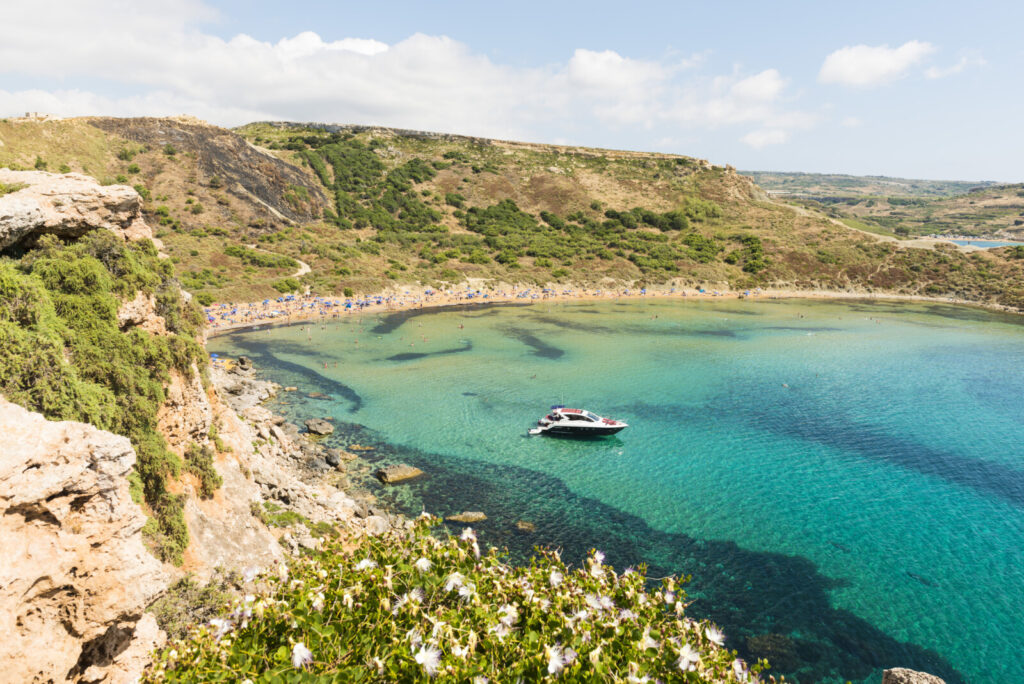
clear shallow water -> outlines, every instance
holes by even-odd
[[[490,519],[477,527],[488,540],[523,558],[536,542],[561,546],[567,559],[577,560],[594,545],[617,567],[647,562],[651,575],[692,574],[693,612],[724,625],[730,646],[749,656],[763,655],[796,681],[878,681],[882,667],[905,666],[932,672],[950,681],[1024,681],[1018,650],[1024,639],[1024,331],[1023,320],[950,306],[895,303],[706,300],[544,304],[355,317],[309,329],[295,326],[215,338],[210,351],[250,355],[270,379],[329,394],[329,401],[289,393],[278,408],[298,419],[331,414],[341,428],[334,439],[378,445],[371,458],[417,464],[431,475],[421,482],[378,492],[412,513],[484,510]],[[632,427],[609,441],[581,442],[523,436],[553,402],[580,406],[629,422]],[[515,533],[512,523],[523,518],[537,524],[536,534]]]

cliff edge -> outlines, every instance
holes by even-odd
[[[158,639],[151,616],[143,621],[144,608],[164,587],[167,579],[160,564],[144,547],[141,531],[146,518],[130,497],[127,477],[137,457],[128,439],[79,422],[51,422],[0,397],[0,433],[5,436],[0,458],[0,545],[5,551],[5,561],[0,568],[0,622],[8,627],[0,644],[0,670],[7,681],[50,681],[59,676],[74,681],[128,681],[133,659],[146,656]]]

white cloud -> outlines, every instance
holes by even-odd
[[[581,129],[597,126],[655,130],[651,140],[692,136],[694,131],[741,125],[759,129],[752,139],[788,138],[790,131],[814,125],[815,117],[787,106],[788,80],[774,68],[712,77],[696,73],[706,55],[681,58],[677,53],[659,60],[635,59],[611,50],[576,49],[566,61],[537,68],[510,67],[496,62],[449,37],[416,34],[390,45],[367,37],[330,39],[308,30],[272,43],[243,34],[225,39],[201,29],[218,15],[199,0],[183,0],[173,3],[139,3],[135,0],[33,0],[7,8],[0,29],[0,72],[39,80],[50,87],[0,90],[0,116],[38,110],[59,114],[160,115],[191,113],[223,126],[264,119],[361,123],[521,139],[570,139]]]
[[[848,128],[855,128],[863,126],[863,122],[860,118],[853,116],[848,116],[843,118],[840,122],[841,125]]]
[[[741,138],[741,141],[748,145],[757,149],[772,145],[776,145],[784,143],[789,140],[789,132],[779,129],[760,129],[751,132]]]
[[[982,66],[986,65],[987,61],[979,55],[965,55],[955,64],[949,67],[944,68],[936,67],[930,67],[925,72],[925,76],[930,79],[937,79],[961,73],[969,67]]]
[[[936,49],[930,43],[913,40],[891,49],[888,45],[874,46],[860,45],[844,47],[829,54],[826,58],[819,73],[819,80],[823,83],[835,83],[852,86],[867,87],[888,83],[905,76],[910,69],[921,62]]]
[[[769,69],[739,81],[730,87],[730,92],[741,100],[761,102],[771,102],[780,96],[785,86],[786,82],[776,69]]]

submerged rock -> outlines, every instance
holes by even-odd
[[[415,467],[403,464],[390,465],[380,469],[376,472],[376,476],[385,484],[392,484],[412,479],[423,475],[423,471]]]
[[[520,520],[515,523],[515,527],[518,531],[526,533],[532,533],[536,531],[536,525],[531,522]]]
[[[884,671],[883,675],[882,684],[945,684],[945,681],[940,678],[933,675],[904,668],[892,668]]]
[[[485,521],[487,517],[483,512],[475,511],[465,511],[455,515],[448,516],[446,520],[454,522],[467,523],[472,523]]]
[[[305,421],[305,425],[308,431],[314,434],[324,436],[332,434],[334,431],[334,426],[325,420],[314,418]]]

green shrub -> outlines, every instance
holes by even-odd
[[[138,174],[141,170],[138,164],[132,163],[127,168],[127,172],[131,174]]]
[[[291,278],[287,278],[276,281],[272,285],[272,287],[283,294],[297,291],[301,286],[298,280]]]
[[[144,500],[154,515],[145,529],[158,557],[179,563],[188,539],[182,513],[183,501],[167,491],[167,478],[176,475],[181,465],[156,429],[156,414],[165,399],[164,387],[173,369],[190,374],[194,363],[203,369],[206,357],[194,338],[200,322],[198,309],[184,303],[174,282],[172,264],[160,259],[151,242],[123,243],[110,231],[95,231],[66,246],[53,236],[45,236],[18,262],[0,262],[0,394],[51,419],[84,421],[130,438],[137,454],[136,469]],[[156,336],[134,327],[122,332],[117,319],[119,304],[140,290],[157,295],[158,311],[167,321],[171,335]]]
[[[338,542],[328,539],[321,555],[293,560],[287,571],[260,577],[265,590],[236,600],[227,613],[165,647],[142,677],[145,682],[236,681],[296,681],[300,680],[410,682],[431,680],[469,682],[483,677],[493,681],[649,681],[748,681],[747,665],[723,647],[724,637],[714,625],[685,616],[686,595],[675,577],[664,578],[658,588],[648,584],[642,569],[616,574],[597,551],[592,552],[581,569],[570,569],[554,551],[540,550],[528,567],[512,567],[494,550],[481,556],[476,536],[467,528],[460,539],[430,536],[429,527],[438,521],[421,516],[411,536],[364,540],[354,553],[347,553]],[[767,665],[761,661],[748,672],[755,675]]]
[[[354,292],[352,288],[350,287],[345,287],[343,290],[343,296],[347,298],[350,298],[354,296]]]
[[[195,294],[195,298],[197,302],[200,306],[209,306],[214,303],[215,300],[213,295],[208,292],[200,292]]]
[[[193,443],[186,449],[185,460],[185,470],[194,475],[200,480],[200,497],[205,499],[212,498],[214,491],[222,485],[222,479],[216,471],[213,464],[213,453],[211,448]]]
[[[172,157],[176,155],[177,151],[173,145],[169,143],[167,143],[162,150],[164,155]]]

